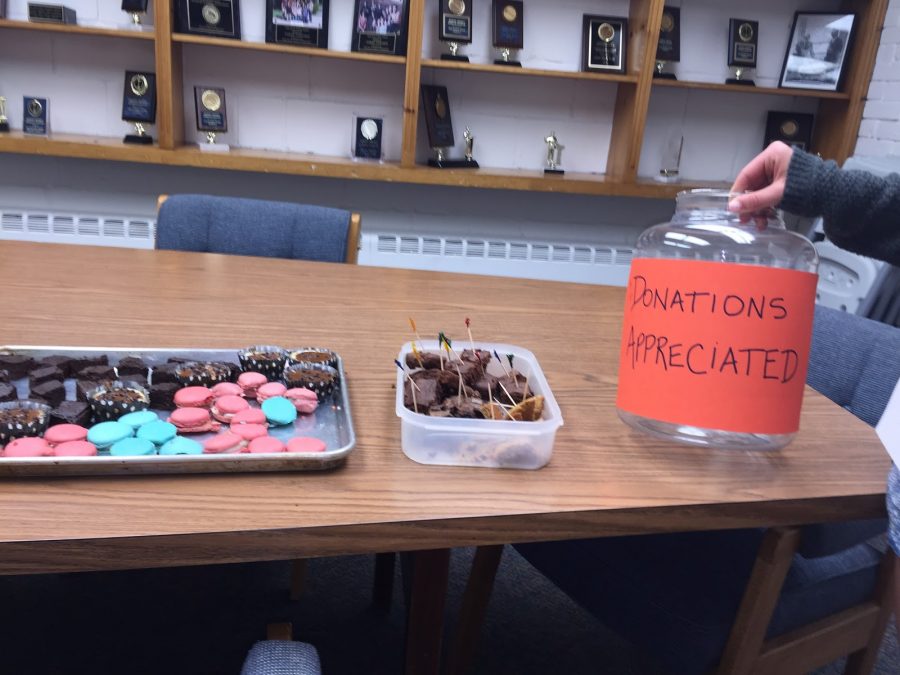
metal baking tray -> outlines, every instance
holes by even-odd
[[[330,401],[321,402],[314,415],[300,415],[293,425],[270,428],[270,435],[284,441],[296,436],[307,436],[319,438],[326,443],[326,451],[322,453],[229,454],[122,457],[111,456],[77,457],[0,458],[0,476],[23,476],[94,475],[263,472],[274,471],[312,471],[332,469],[343,464],[354,447],[356,440],[349,402],[347,381],[342,358],[338,355],[339,386]],[[107,355],[111,367],[127,356],[141,357],[151,368],[149,381],[152,385],[152,367],[166,363],[171,356],[200,361],[220,361],[238,364],[237,350],[114,348],[31,346],[0,346],[0,352],[28,355],[38,359],[53,355],[78,356]],[[14,381],[21,399],[28,395],[28,377]],[[66,400],[75,400],[75,379],[66,379]],[[206,433],[187,436],[201,443],[216,434]],[[154,410],[162,420],[168,419],[169,411]]]

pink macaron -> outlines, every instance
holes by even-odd
[[[311,414],[318,408],[318,397],[316,393],[311,390],[304,388],[290,388],[282,395],[290,401],[300,414]]]
[[[261,373],[251,371],[242,373],[238,378],[237,383],[241,388],[244,396],[251,399],[256,397],[257,391],[260,386],[265,385],[268,381],[267,377]]]
[[[86,441],[88,430],[80,425],[70,424],[61,424],[50,427],[44,434],[44,439],[53,447],[67,442]]]
[[[286,451],[286,447],[283,442],[271,436],[263,436],[250,441],[247,451],[254,454],[282,453]]]
[[[47,441],[42,438],[32,437],[24,437],[12,440],[4,449],[4,456],[21,458],[32,457],[49,456],[53,455],[53,450]]]
[[[230,428],[231,433],[237,435],[246,441],[250,441],[268,435],[268,426],[261,424],[232,424]]]
[[[215,400],[212,407],[211,412],[214,418],[223,423],[229,423],[235,414],[250,408],[250,404],[245,399],[240,396],[234,395],[227,395]]]
[[[174,398],[175,405],[180,408],[186,407],[209,408],[214,399],[212,392],[209,388],[200,386],[192,386],[182,388],[175,393]]]
[[[97,455],[97,449],[95,445],[86,441],[69,441],[57,445],[54,449],[55,456],[93,456]]]
[[[223,454],[240,453],[246,447],[247,443],[244,439],[237,435],[229,432],[225,432],[207,440],[202,447],[205,454]]]
[[[260,403],[270,398],[282,396],[286,392],[287,388],[284,384],[277,382],[270,382],[259,387],[256,395],[257,401]]]
[[[289,440],[287,444],[287,452],[306,453],[318,453],[325,452],[326,448],[326,444],[322,441],[318,439],[310,437],[296,437]]]
[[[176,427],[178,433],[184,434],[193,433],[202,433],[210,431],[218,431],[220,428],[220,424],[212,420],[210,411],[204,408],[186,407],[174,409],[167,420]]]
[[[224,396],[241,396],[243,393],[243,389],[237,384],[230,382],[220,382],[211,388],[212,395],[216,400]]]
[[[265,414],[258,408],[249,408],[234,414],[230,421],[232,426],[240,424],[260,424],[265,425],[267,421]]]

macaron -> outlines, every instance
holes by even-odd
[[[116,442],[132,436],[133,432],[132,426],[115,421],[109,421],[107,422],[102,422],[91,427],[88,431],[87,440],[92,443],[100,450],[108,449]]]
[[[53,455],[53,450],[48,442],[42,438],[34,437],[22,437],[13,440],[6,445],[3,453],[5,457],[15,457],[19,458],[49,456]]]
[[[291,401],[281,396],[277,396],[263,401],[261,407],[269,423],[278,426],[290,424],[296,419],[298,414],[296,409]]]
[[[243,397],[234,395],[227,395],[215,400],[211,410],[213,417],[219,421],[225,423],[229,423],[234,415],[239,412],[249,409],[250,405]]]
[[[160,446],[174,438],[178,430],[174,424],[158,420],[141,426],[138,430],[136,436],[140,439],[148,440],[156,446]]]
[[[185,407],[183,408],[178,408],[169,415],[168,422],[175,426],[179,433],[204,433],[210,431],[218,431],[220,427],[219,423],[212,420],[211,415],[209,410],[204,408]]]
[[[118,419],[119,422],[130,426],[136,430],[143,425],[151,422],[158,421],[159,418],[156,413],[149,410],[142,410],[124,415]]]
[[[255,398],[259,387],[266,384],[268,381],[267,377],[261,373],[252,371],[248,371],[241,374],[237,379],[237,383],[241,388],[245,397],[250,398]]]
[[[159,455],[196,455],[203,454],[203,445],[191,439],[178,436],[165,443],[159,450]]]
[[[242,438],[234,433],[226,432],[207,440],[202,447],[205,454],[214,454],[237,453],[241,452],[248,443]]]
[[[270,398],[283,396],[287,389],[285,385],[279,382],[270,382],[259,387],[256,393],[256,398],[259,403],[261,403]]]
[[[190,386],[183,388],[176,392],[173,400],[177,407],[194,407],[209,408],[214,399],[212,392],[209,388],[201,386]]]
[[[211,388],[212,395],[217,399],[226,396],[239,396],[243,395],[243,388],[238,384],[231,382],[220,382]]]
[[[54,447],[63,443],[86,440],[88,431],[85,427],[73,424],[60,424],[51,427],[44,433],[44,440]]]
[[[231,424],[232,426],[240,424],[261,424],[265,425],[267,421],[265,414],[261,409],[255,408],[251,408],[237,413],[231,418]]]
[[[110,449],[110,455],[115,456],[139,456],[154,455],[156,452],[156,446],[150,441],[146,439],[130,437],[120,440],[113,444]]]
[[[54,449],[54,456],[95,456],[98,452],[96,446],[89,442],[83,440],[81,441],[72,441],[59,444]]]
[[[230,428],[231,433],[236,435],[247,441],[250,441],[268,435],[268,426],[263,424],[233,424]]]
[[[284,443],[278,439],[270,436],[263,436],[250,441],[247,450],[249,453],[256,454],[282,453],[286,451],[286,447]]]
[[[287,452],[306,453],[318,453],[325,452],[326,448],[326,444],[319,439],[310,437],[297,437],[290,439],[287,443]]]
[[[292,403],[299,413],[304,414],[311,414],[318,408],[318,396],[314,391],[304,388],[291,388],[284,393],[284,397],[288,399]]]

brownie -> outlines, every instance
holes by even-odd
[[[148,366],[143,360],[137,357],[125,357],[120,360],[116,366],[116,371],[118,374],[119,379],[130,379],[135,375],[146,376],[148,372]]]
[[[51,411],[50,420],[50,425],[63,424],[74,424],[84,426],[89,426],[91,421],[91,412],[88,404],[80,401],[62,401],[56,408]]]
[[[171,383],[176,383],[178,382],[175,371],[179,364],[175,363],[166,363],[152,368],[150,379],[152,384]]]
[[[76,375],[79,379],[97,382],[105,380],[116,380],[116,375],[114,369],[107,365],[93,365],[81,369]]]
[[[415,391],[415,407],[414,404],[410,381],[407,379],[404,389],[404,405],[411,410],[417,407],[421,413],[432,407],[440,406],[442,399],[440,388],[437,379],[433,378],[422,378],[415,382],[418,388]]]
[[[29,385],[31,389],[45,382],[53,380],[62,381],[65,377],[62,370],[55,366],[43,366],[31,371],[29,375]]]
[[[45,367],[50,366],[58,368],[64,373],[64,377],[71,377],[73,374],[71,368],[73,361],[71,357],[60,355],[52,355],[43,358],[39,361],[40,365]]]
[[[49,418],[47,406],[38,405],[42,402],[28,401],[21,401],[7,403],[7,408],[0,410],[0,446],[15,438],[41,435],[45,431]]]
[[[115,380],[109,379],[111,380],[92,381],[88,380],[78,380],[76,383],[76,400],[81,401],[88,401],[88,394],[95,389],[101,386],[108,386]]]
[[[419,356],[421,359],[421,364],[413,353],[406,354],[406,365],[410,368],[414,369],[423,367],[427,369],[440,369],[441,361],[440,355],[436,353],[424,352],[419,352]]]
[[[232,368],[230,364],[226,364],[214,362],[191,362],[183,364],[176,364],[175,375],[178,382],[185,386],[211,386],[218,383],[229,381],[232,376]]]
[[[158,410],[174,410],[176,406],[174,403],[174,395],[182,387],[178,383],[172,382],[165,382],[151,385],[149,389],[150,397],[150,408]]]
[[[192,359],[184,357],[171,357],[167,359],[167,364],[179,364],[188,363],[193,361],[196,359]]]
[[[505,375],[497,379],[498,385],[494,397],[504,403],[508,403],[511,396],[514,401],[518,403],[533,395],[529,386],[526,390],[526,381],[524,376],[516,371],[511,371],[510,377]],[[512,377],[514,373],[517,377]]]
[[[473,352],[471,349],[467,349],[460,353],[460,359],[464,361],[479,364],[485,368],[490,364],[492,357],[490,351],[477,349]]]
[[[496,399],[496,393],[498,389],[497,384],[497,377],[486,372],[473,386],[483,400],[486,401],[490,400],[492,394]]]
[[[148,381],[146,377],[142,375],[137,374],[135,375],[130,375],[123,377],[119,378],[120,380],[130,382],[138,385],[146,389],[148,385]]]
[[[474,398],[468,398],[464,396],[454,396],[445,400],[441,407],[449,413],[451,417],[475,419],[481,419],[484,417],[481,410],[483,403],[480,399]]]
[[[67,373],[68,377],[77,377],[82,370],[89,367],[104,366],[108,365],[108,357],[104,354],[96,356],[74,357],[70,361]]]
[[[62,381],[58,380],[48,380],[30,389],[30,397],[33,399],[39,399],[45,402],[52,407],[59,406],[65,399],[65,388]]]
[[[8,371],[0,369],[0,383],[9,382],[10,380],[10,376]]]
[[[17,392],[16,387],[8,383],[0,383],[0,402],[7,402],[12,401],[17,399]]]
[[[35,360],[30,356],[11,354],[0,354],[0,368],[9,372],[9,378],[14,380],[26,376],[35,366]]]

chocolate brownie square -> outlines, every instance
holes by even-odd
[[[8,371],[4,370],[0,370],[0,383],[8,383],[10,380],[10,376]]]
[[[0,383],[0,403],[5,402],[13,401],[17,399],[17,392],[16,387],[8,383]]]
[[[91,421],[91,411],[88,403],[77,401],[64,401],[51,411],[49,425],[64,424],[75,424],[83,426],[88,426]]]
[[[40,366],[52,366],[60,369],[64,373],[64,377],[70,377],[74,374],[71,371],[71,367],[73,359],[71,357],[62,355],[51,355],[39,360]]]
[[[54,366],[42,366],[31,371],[29,375],[29,386],[33,388],[42,383],[53,380],[63,380],[65,376],[62,370]]]
[[[88,401],[88,394],[95,389],[101,386],[105,386],[111,384],[112,380],[90,381],[92,380],[78,380],[76,383],[76,400],[81,401]]]
[[[149,390],[150,394],[150,408],[157,410],[175,410],[174,397],[175,394],[182,386],[173,382],[165,382],[152,385]]]
[[[116,366],[116,371],[120,379],[132,379],[128,376],[138,375],[146,377],[148,370],[148,366],[143,360],[137,357],[125,357],[120,360]]]
[[[58,407],[65,399],[65,389],[62,381],[56,380],[51,380],[42,383],[30,389],[30,398],[45,401],[52,407]]]
[[[102,366],[108,365],[108,357],[104,354],[95,356],[73,357],[69,365],[68,374],[69,377],[77,377],[82,370],[89,367]]]
[[[153,385],[164,383],[178,383],[178,380],[175,374],[175,372],[179,364],[170,362],[165,364],[153,367],[151,374],[151,381]]]
[[[30,356],[11,354],[0,354],[0,368],[8,371],[10,379],[18,379],[27,375],[29,371],[35,367],[35,360]]]
[[[140,386],[147,389],[148,383],[147,379],[144,375],[136,374],[134,375],[130,375],[119,378],[119,381],[131,382]]]
[[[98,382],[102,380],[116,380],[116,375],[114,369],[107,365],[93,365],[81,369],[77,374],[78,379],[87,380]]]

